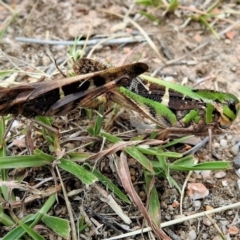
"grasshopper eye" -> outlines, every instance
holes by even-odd
[[[236,108],[236,104],[235,100],[231,99],[228,103],[228,106],[231,111],[232,111],[235,115],[237,111]]]
[[[224,129],[228,128],[235,119],[236,119],[238,110],[238,106],[235,100],[234,99],[230,99],[232,100],[229,100],[227,105],[223,105],[221,111],[219,111],[220,115],[219,121],[220,123],[221,128],[225,128]]]

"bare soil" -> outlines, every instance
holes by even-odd
[[[47,71],[54,66],[49,53],[61,64],[68,58],[69,46],[61,44],[48,45],[46,44],[26,43],[16,40],[17,36],[26,38],[74,41],[77,36],[87,37],[91,25],[90,38],[101,36],[106,38],[118,34],[136,34],[141,35],[136,27],[113,14],[107,13],[102,10],[127,16],[137,22],[151,38],[167,65],[159,58],[154,50],[147,43],[140,48],[141,58],[145,59],[150,68],[149,75],[157,70],[157,76],[175,82],[214,90],[230,92],[239,97],[240,85],[240,17],[240,6],[237,0],[225,1],[214,11],[220,14],[218,18],[209,18],[208,20],[219,35],[219,40],[200,22],[192,20],[186,23],[189,16],[197,13],[191,10],[190,4],[200,11],[204,11],[205,1],[182,1],[181,6],[173,13],[167,13],[163,16],[164,10],[133,5],[133,1],[112,1],[108,0],[100,1],[64,1],[54,0],[46,1],[5,1],[5,5],[0,4],[0,26],[4,28],[4,21],[11,16],[11,10],[18,12],[0,42],[2,48],[0,69],[10,69],[18,67],[29,72],[35,72],[36,70]],[[98,222],[100,227],[95,233],[91,227],[82,233],[80,239],[102,239],[126,232],[119,226],[124,224],[101,198],[95,187],[85,187],[78,179],[70,178],[66,174],[65,181],[67,191],[78,189],[83,189],[77,196],[70,198],[72,208],[77,217],[84,214]],[[235,203],[240,201],[239,178],[233,169],[225,171],[226,175],[218,176],[212,171],[207,178],[199,173],[192,173],[188,181],[203,183],[210,192],[208,196],[198,201],[192,201],[185,193],[183,208],[183,214],[187,216],[198,212],[205,211],[207,206],[215,208]],[[220,239],[216,226],[207,217],[203,217],[165,228],[167,235],[173,239]],[[180,201],[180,194],[175,188],[171,188],[166,180],[158,178],[156,184],[161,202],[161,221],[165,222],[173,219],[180,214],[178,207],[174,207],[172,203]],[[232,147],[238,145],[240,138],[240,121],[238,120],[230,128],[229,132],[213,139],[213,147],[220,160],[233,161],[238,151],[233,152]],[[84,113],[79,120],[79,113],[75,112],[66,119],[58,118],[54,119],[54,125],[64,130],[70,130],[61,136],[61,140],[64,144],[60,146],[67,151],[81,146],[81,142],[67,141],[71,133],[70,129],[76,129],[76,125],[84,129],[91,124]],[[117,66],[131,50],[140,44],[136,43],[128,44],[124,42],[120,44],[102,45],[95,49],[93,56]],[[240,233],[232,233],[230,227],[235,226],[239,232],[238,209],[233,209],[210,216],[225,235],[226,239],[240,239]],[[127,205],[117,200],[119,204],[132,220],[130,228],[145,227],[143,217],[134,204]],[[146,204],[146,196],[141,169],[137,166],[131,165],[131,158],[129,164],[136,189]],[[120,182],[108,158],[103,158],[98,165],[99,169],[116,184]],[[30,184],[37,178],[47,178],[52,174],[41,169],[32,169],[24,180]],[[64,218],[69,218],[67,212],[64,200],[60,192],[59,197],[59,204],[52,210],[52,215]],[[124,132],[122,125],[131,128],[128,118],[128,109],[123,114],[114,124],[113,132]],[[42,206],[44,199],[39,199],[27,205],[25,210],[26,214],[33,213]],[[62,239],[53,234],[50,229],[39,226],[39,232],[47,239]],[[147,11],[158,17],[161,23],[157,24],[140,15],[140,11]],[[177,173],[171,174],[181,187],[188,173]],[[35,141],[36,146],[48,152],[43,139],[40,135]],[[24,149],[18,141],[9,154],[18,154]],[[19,74],[15,81],[37,81],[24,74]],[[204,156],[207,152],[205,147],[195,157],[200,161],[211,157]],[[91,152],[98,152],[101,146],[101,142],[83,150]],[[154,239],[146,233],[131,239]],[[1,238],[7,233],[7,229],[0,227]],[[85,56],[90,52],[93,46],[87,46]],[[119,223],[114,226],[113,219]],[[112,222],[106,225],[107,220]],[[23,122],[29,121],[22,118]]]

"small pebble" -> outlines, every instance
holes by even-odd
[[[20,121],[16,120],[14,120],[11,127],[13,128],[17,128],[22,126],[22,123]]]
[[[201,174],[204,180],[211,179],[212,177],[212,171],[210,170],[205,170],[201,172]]]
[[[234,155],[236,156],[239,152],[240,142],[239,142],[236,144],[232,147],[231,146],[230,152]]]
[[[221,147],[220,146],[220,144],[216,142],[214,142],[213,145],[213,149]]]
[[[228,233],[227,232],[227,226],[226,225],[222,225],[221,227],[221,231],[224,233],[227,233],[225,236],[230,234]],[[228,239],[229,239],[229,238],[228,237]]]
[[[220,178],[224,178],[226,176],[226,172],[220,171],[221,172],[217,172],[215,175],[215,177],[219,179]]]
[[[51,62],[50,58],[45,55],[43,56],[42,57],[42,61],[44,66],[46,66],[50,64]]]
[[[169,211],[173,211],[174,209],[172,205],[169,205],[168,208]]]
[[[180,205],[178,201],[173,201],[172,206],[174,208],[180,207],[178,206]]]
[[[209,190],[201,183],[188,183],[187,190],[188,188],[187,194],[191,199],[195,200],[204,198],[208,196],[209,194]]]
[[[227,180],[223,180],[222,183],[223,188],[224,187],[228,186],[228,181]]]
[[[219,136],[219,139],[223,139],[226,138],[226,134],[223,134]]]
[[[226,148],[227,146],[227,140],[225,139],[221,139],[220,142],[221,147]]]
[[[171,219],[171,216],[169,215],[165,215],[165,219],[168,221],[172,220]]]
[[[222,240],[221,236],[217,235],[215,237],[214,236],[212,240]]]
[[[175,214],[174,219],[180,219],[186,217],[183,213],[183,215],[178,214],[180,215],[176,215]]]
[[[130,174],[132,175],[136,175],[136,172],[134,168],[130,168]]]
[[[171,76],[167,76],[163,79],[166,81],[170,82],[174,82],[174,78]]]
[[[213,206],[207,205],[205,208],[206,211],[213,210],[215,208],[211,207]],[[213,216],[214,214],[213,212],[212,214],[208,214],[209,216]]]
[[[239,189],[240,191],[240,178],[239,180],[238,178],[237,183]]]
[[[218,221],[220,222],[222,226],[226,226],[229,225],[229,221],[227,220],[220,220],[222,221]]]
[[[230,235],[234,235],[238,234],[239,231],[237,227],[235,226],[230,226],[228,229],[228,231]]]
[[[232,140],[233,138],[233,136],[232,135],[228,135],[226,136],[228,141]]]
[[[233,145],[240,142],[240,135],[234,135],[233,137],[232,135],[231,144]]]
[[[230,216],[233,215],[233,211],[231,210],[229,211],[227,211],[226,214]]]
[[[240,167],[240,151],[233,160],[233,165],[235,169],[239,169]]]
[[[204,217],[203,220],[203,224],[207,226],[213,225],[212,224],[212,222],[206,217]]]
[[[201,205],[201,201],[193,201],[193,203],[192,203],[195,210],[196,211],[198,211],[200,209]]]
[[[195,229],[194,231],[193,229],[189,231],[188,236],[190,240],[195,240],[197,237],[197,233],[196,235]]]
[[[228,46],[231,42],[231,40],[227,39],[226,38],[225,42]]]
[[[192,204],[188,197],[186,196],[183,201],[183,209],[187,209],[193,206],[192,205]]]
[[[207,233],[203,233],[202,235],[202,239],[209,239],[209,237]]]

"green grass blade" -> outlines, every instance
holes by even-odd
[[[0,40],[3,38],[7,30],[7,29],[12,22],[16,16],[18,14],[14,14],[6,21],[5,22],[5,27],[4,25],[0,31]]]
[[[190,138],[194,136],[192,135],[188,135],[190,136],[185,136],[181,138],[175,139],[170,142],[161,146],[164,148],[166,148],[172,146],[176,144],[181,143]]]
[[[151,14],[144,11],[140,11],[140,14],[148,18],[150,21],[155,22],[159,24],[162,22],[158,19],[158,18]]]
[[[151,217],[151,218],[156,225],[159,226],[160,226],[161,216],[160,211],[161,211],[159,199],[157,190],[155,186],[156,185],[151,186],[151,183],[153,179],[153,176],[149,175],[149,172],[145,171],[144,170],[144,175],[146,186],[147,195],[148,195],[150,191],[150,195],[148,207],[148,212]]]
[[[197,164],[188,164],[190,165],[184,164],[180,165],[176,164],[169,164],[169,168],[172,170],[184,171],[188,171],[205,170],[224,170],[231,169],[231,166],[229,162],[225,162],[221,161],[222,162],[218,161],[220,162],[209,162]]]
[[[141,153],[155,156],[162,156],[174,158],[178,158],[182,157],[182,154],[175,152],[159,151],[159,148],[148,148],[136,147],[136,149],[138,149]]]
[[[0,204],[0,223],[5,226],[12,226],[16,223],[12,220],[12,218],[8,216],[8,215],[4,213],[4,210],[2,204]]]
[[[43,166],[48,164],[52,164],[54,157],[52,160],[40,158],[42,157],[35,155],[27,155],[25,156],[10,156],[0,157],[0,169],[7,169],[18,168],[37,167]]]
[[[120,142],[123,141],[122,139],[115,136],[111,134],[105,132],[101,132],[100,136],[105,137],[109,142],[114,143]]]
[[[171,12],[175,11],[178,7],[179,5],[179,1],[177,0],[170,0],[170,5],[168,7],[168,11]]]
[[[78,227],[78,231],[81,232],[85,230],[90,224],[91,223],[86,222],[85,224],[85,220],[83,216],[79,219]]]
[[[60,167],[66,171],[69,172],[74,175],[81,180],[84,184],[88,185],[92,184],[98,180],[98,178],[92,173],[87,170],[83,167],[74,162],[70,161],[66,159],[61,158],[60,161],[59,167]]]
[[[45,238],[38,234],[38,233],[28,226],[26,224],[19,222],[19,224],[22,228],[28,235],[32,237],[32,239],[37,240],[45,240]]]
[[[0,70],[0,78],[4,78],[4,77],[8,76],[13,73],[17,71],[13,69],[9,69],[11,70]]]
[[[202,22],[205,27],[209,29],[212,34],[218,39],[220,39],[219,35],[217,33],[214,29],[208,22],[206,19],[207,19],[207,16],[205,15],[200,17],[199,16],[199,21]]]
[[[130,147],[126,147],[125,150],[128,154],[137,160],[140,164],[144,166],[144,168],[148,170],[149,172],[153,173],[153,170],[151,162],[134,146],[128,146]]]
[[[27,217],[21,220],[21,222],[24,224],[24,229],[23,226],[19,226],[15,228],[6,234],[2,239],[2,240],[6,240],[19,239],[23,236],[28,229],[25,226],[28,226],[32,228],[41,220],[42,216],[49,211],[52,207],[56,200],[56,199],[55,195],[51,195],[44,204],[42,208],[35,214]]]
[[[52,132],[48,130],[43,127],[42,128],[42,132],[44,139],[46,139],[50,146],[52,146],[53,149],[54,147],[55,134]],[[44,124],[50,127],[52,127],[52,125],[53,119],[49,117],[38,116],[34,118],[36,119],[36,120],[43,123]]]
[[[187,166],[191,165],[195,165],[194,161],[195,163],[195,161],[193,157],[193,155],[188,155],[184,157],[174,161],[172,164],[175,165],[189,165]]]
[[[197,100],[199,100],[201,99],[197,94],[193,92],[192,88],[185,86],[181,86],[183,85],[173,83],[156,78],[145,75],[141,75],[142,78],[148,80],[146,81],[152,82],[156,84],[164,86],[170,89],[173,89],[178,92],[182,94]]]
[[[1,157],[5,158],[6,156],[6,150],[5,143],[5,139],[3,139],[3,138],[5,131],[5,118],[1,116],[0,119],[0,147],[1,145],[0,152],[0,159]],[[1,178],[4,182],[5,181],[8,179],[8,170],[7,172],[6,168],[2,167],[0,163],[1,174]],[[9,198],[8,190],[6,186],[2,186],[0,189],[1,194],[2,194],[4,199],[6,200],[10,199]],[[6,165],[10,166],[9,161],[8,161]]]
[[[106,186],[106,188],[113,192],[119,198],[128,204],[132,203],[131,202],[121,190],[114,184],[113,184],[111,180],[106,177],[97,170],[92,168],[90,165],[86,164],[84,166],[91,171],[97,177],[100,182]]]
[[[72,161],[62,158],[58,160],[60,161],[59,167],[60,167],[66,171],[67,171],[74,175],[82,181],[83,183],[88,185],[93,183],[97,181],[98,179],[90,172],[86,170],[86,169]],[[55,158],[49,155],[42,152],[38,149],[36,149],[35,152],[35,154],[46,161],[51,161],[52,163],[55,159]]]
[[[135,0],[134,2],[138,4],[144,5],[147,6],[158,7],[161,3],[162,5],[162,0]]]
[[[82,50],[77,49],[78,45],[77,45],[81,38],[82,38],[81,34],[79,37],[77,37],[75,41],[73,46],[71,47],[69,51],[69,55],[73,58],[74,61],[78,60],[78,59],[83,57],[84,53],[85,52],[81,49]]]
[[[66,154],[70,157],[70,159],[73,161],[83,161],[90,157],[91,155],[92,154],[81,152],[70,152]]]
[[[104,107],[103,105],[99,107],[99,114],[97,116],[94,126],[92,126],[87,129],[88,133],[92,136],[97,136],[99,135],[102,128],[103,118],[104,111]]]
[[[42,220],[46,225],[47,226],[51,229],[57,234],[65,239],[69,239],[70,237],[70,228],[69,221],[56,217],[51,216],[47,214],[45,214],[42,218]]]

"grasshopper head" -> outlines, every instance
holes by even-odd
[[[224,128],[228,128],[237,117],[238,113],[240,109],[240,105],[239,100],[235,97],[231,99],[230,99],[227,104],[225,104],[220,108],[218,107],[217,109],[220,114],[219,121],[220,127],[226,129]]]

